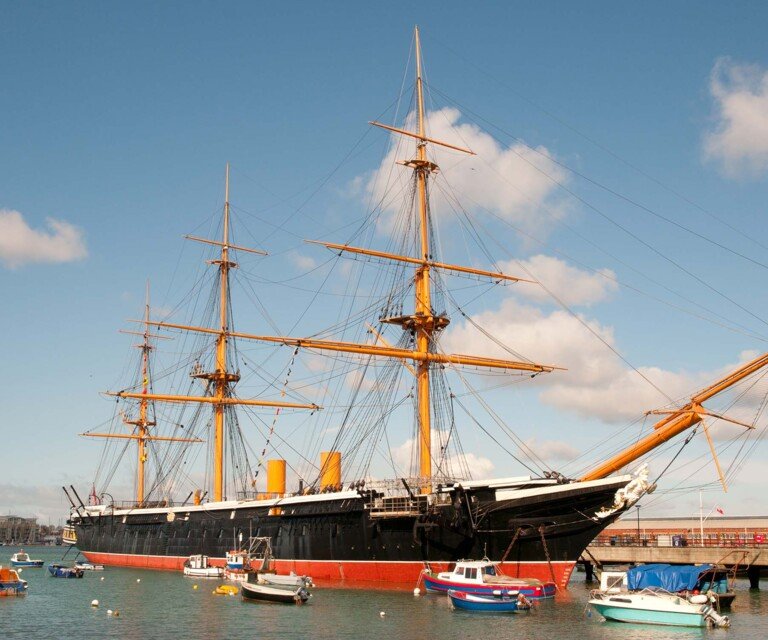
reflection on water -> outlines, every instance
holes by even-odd
[[[412,595],[413,585],[403,585],[400,590],[373,591],[357,585],[352,589],[323,585],[316,589],[309,603],[305,606],[243,603],[240,598],[212,594],[220,580],[186,579],[179,573],[109,568],[102,572],[87,572],[82,580],[53,579],[45,569],[25,569],[21,576],[30,582],[29,594],[24,598],[0,598],[0,638],[53,639],[66,638],[134,640],[179,638],[185,640],[279,638],[283,640],[313,640],[318,638],[382,640],[423,640],[431,638],[550,640],[667,640],[753,640],[768,638],[768,579],[763,592],[748,592],[748,582],[739,580],[730,629],[672,628],[604,622],[599,615],[586,609],[589,587],[583,583],[583,575],[576,574],[569,591],[558,595],[555,601],[542,601],[531,612],[502,615],[482,615],[453,611],[445,595]],[[37,548],[34,552],[48,562],[61,558],[62,548]],[[0,562],[5,564],[16,549],[0,547]],[[107,616],[107,608],[121,612],[118,618]],[[101,601],[98,610],[89,606],[92,599]]]

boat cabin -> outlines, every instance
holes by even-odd
[[[439,578],[456,582],[471,584],[480,584],[498,579],[499,575],[496,568],[496,564],[488,560],[473,561],[469,560],[461,560],[456,562],[455,566],[452,571],[444,572],[438,574]]]

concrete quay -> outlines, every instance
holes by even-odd
[[[650,540],[641,540],[640,544],[607,542],[595,540],[585,551],[581,559],[584,565],[588,581],[592,579],[594,567],[601,568],[607,565],[664,563],[671,564],[715,564],[746,571],[750,582],[750,588],[758,588],[762,568],[768,567],[768,545],[756,545],[714,546],[708,545],[696,546],[687,544],[683,546],[660,546],[652,544]]]

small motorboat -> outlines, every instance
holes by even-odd
[[[83,570],[84,571],[104,571],[104,564],[96,564],[86,561],[76,561],[74,564],[75,567]]]
[[[719,615],[711,605],[706,603],[708,596],[700,595],[687,597],[657,590],[645,589],[638,592],[612,593],[593,592],[589,604],[593,607],[607,620],[622,622],[678,626],[709,627],[729,627],[730,622],[728,617]]]
[[[444,593],[451,590],[475,594],[495,595],[506,591],[520,593],[531,599],[553,598],[557,589],[554,582],[543,582],[537,579],[529,578],[516,578],[504,575],[499,568],[499,564],[485,558],[479,561],[467,560],[458,560],[451,571],[436,573],[427,568],[423,570],[421,576],[428,592],[440,592]]]
[[[202,578],[221,578],[225,570],[221,567],[217,567],[209,565],[208,556],[199,554],[190,556],[184,563],[183,572],[184,576]]]
[[[730,607],[736,595],[732,588],[733,572],[712,564],[689,565],[648,564],[631,568],[626,572],[628,590],[639,590],[643,588],[658,588],[687,597],[694,595],[706,594],[714,604],[717,610]]]
[[[251,556],[250,552],[242,549],[235,549],[226,553],[224,573],[225,579],[235,582],[244,582],[248,580],[249,573],[253,570],[251,562]]]
[[[20,551],[12,555],[10,561],[12,567],[20,567],[31,568],[42,567],[44,563],[44,560],[31,559],[28,554],[21,550]]]
[[[277,574],[272,567],[273,557],[271,547],[271,539],[267,537],[251,537],[249,539],[248,550],[238,549],[227,552],[224,575],[226,579],[235,582],[253,582],[261,584],[292,588],[302,586],[306,588],[315,587],[311,576],[298,575],[293,572],[287,575]]]
[[[71,567],[66,566],[59,563],[53,563],[48,565],[48,570],[52,577],[61,578],[82,578],[84,574],[83,570],[73,566]]]
[[[476,594],[453,590],[448,590],[448,596],[453,608],[463,610],[486,613],[515,613],[530,610],[532,603],[522,594],[511,592],[506,592],[495,595]]]
[[[601,579],[601,589],[591,591],[590,605],[607,620],[622,622],[678,626],[709,627],[730,627],[729,618],[718,613],[712,605],[716,602],[713,594],[693,593],[689,591],[698,581],[700,567],[681,566],[677,567],[643,565],[626,572],[603,572]]]
[[[298,575],[292,572],[286,575],[281,574],[277,574],[271,571],[259,571],[257,574],[257,583],[262,584],[283,587],[304,587],[306,588],[315,587],[311,577],[303,575]]]
[[[18,572],[12,569],[0,567],[0,597],[22,596],[26,594],[28,587],[27,581],[23,580],[19,577]]]
[[[295,604],[299,605],[307,602],[311,596],[307,589],[303,586],[292,588],[288,588],[265,584],[246,582],[242,584],[241,590],[242,598],[245,600],[276,603]]]

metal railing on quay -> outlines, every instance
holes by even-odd
[[[688,535],[642,535],[600,535],[591,542],[589,546],[654,547],[661,547],[665,548],[674,547],[717,548],[757,548],[768,549],[768,539],[755,540],[755,537],[745,538],[734,537],[710,538],[687,534]]]

